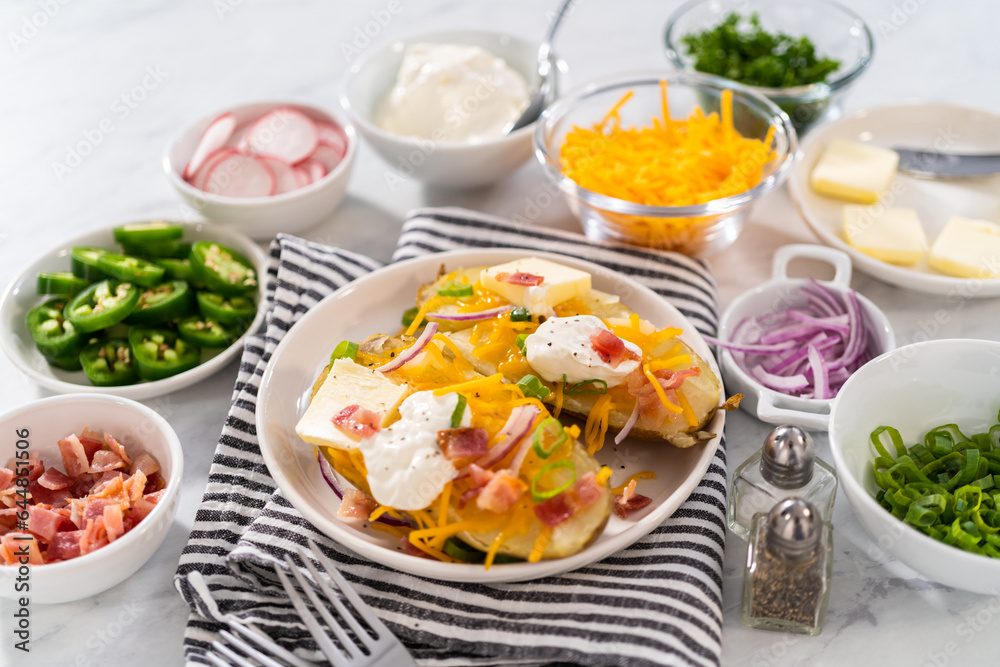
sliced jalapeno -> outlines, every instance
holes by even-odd
[[[212,291],[227,295],[248,293],[256,289],[258,285],[258,277],[252,264],[238,252],[226,246],[214,242],[200,241],[193,245],[190,256],[190,260],[196,281],[203,284]]]
[[[159,258],[155,258],[155,263],[164,268],[166,278],[172,280],[182,280],[191,282],[193,278],[193,271],[189,259]]]
[[[49,365],[68,371],[78,371],[82,369],[80,353],[75,353],[59,356],[51,356],[42,354]]]
[[[80,362],[84,372],[92,383],[97,386],[119,386],[135,383],[138,379],[128,339],[118,338],[109,338],[95,341],[84,347],[80,354]]]
[[[103,329],[123,320],[134,310],[140,297],[140,290],[134,285],[109,279],[94,284],[71,299],[64,309],[65,318],[80,332],[87,333]]]
[[[208,292],[198,292],[196,296],[199,310],[203,317],[217,320],[223,324],[229,325],[249,322],[254,316],[256,312],[256,305],[251,298],[244,296],[225,296]]]
[[[66,298],[54,298],[29,311],[26,316],[26,325],[40,352],[49,359],[56,359],[75,356],[83,346],[86,341],[84,335],[70,322],[65,319],[64,312],[67,302]]]
[[[184,341],[173,331],[166,329],[139,327],[133,327],[129,332],[129,341],[136,372],[140,378],[151,381],[163,379],[191,369],[198,365],[201,355],[201,349]]]
[[[143,258],[156,259],[164,258],[185,259],[189,256],[192,244],[188,242],[172,240],[152,243],[122,243],[122,246],[124,254]]]
[[[43,272],[38,274],[36,289],[39,294],[73,295],[85,289],[90,283],[87,279],[79,278],[69,272]]]
[[[90,281],[95,281],[102,280],[107,277],[98,267],[98,260],[100,256],[109,252],[107,249],[97,247],[77,246],[71,249],[70,256],[72,273],[78,277]]]
[[[180,338],[189,344],[205,348],[214,348],[227,347],[240,337],[242,332],[241,328],[230,327],[222,324],[217,320],[199,315],[192,315],[181,320],[178,324],[177,328]]]
[[[151,286],[159,284],[163,279],[165,271],[161,266],[137,257],[116,254],[108,252],[98,257],[98,266],[102,272],[113,278],[141,286]]]
[[[175,280],[159,285],[145,288],[141,293],[135,309],[127,318],[127,322],[131,324],[160,324],[186,315],[192,310],[192,294],[187,282],[180,280]]]
[[[150,221],[152,222],[138,223],[125,225],[114,228],[113,235],[116,242],[124,244],[147,244],[178,239],[183,236],[183,227],[178,224],[169,223],[162,221]]]

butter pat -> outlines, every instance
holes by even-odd
[[[813,170],[810,177],[810,186],[819,194],[864,204],[875,204],[879,197],[888,187],[896,171],[898,164],[898,154],[891,150],[844,140],[832,140],[827,146]]]
[[[410,392],[408,384],[396,385],[378,371],[362,366],[349,359],[341,358],[334,362],[328,375],[295,428],[297,434],[307,443],[341,449],[357,449],[358,441],[333,424],[332,418],[350,405],[359,405],[382,416],[382,427],[393,418],[400,403]]]
[[[949,221],[931,247],[928,262],[931,267],[945,274],[965,278],[1000,278],[1000,225],[991,222],[954,216]]]
[[[481,272],[480,281],[483,287],[500,295],[517,307],[527,308],[533,315],[543,315],[548,313],[557,305],[574,298],[580,298],[587,294],[591,288],[591,276],[587,272],[561,265],[544,259],[531,257],[517,260],[485,269]],[[498,280],[498,275],[524,273],[543,277],[542,284],[535,286],[516,285]]]
[[[927,249],[926,236],[916,213],[913,209],[899,208],[869,207],[853,205],[846,205],[843,210],[843,228],[846,239],[853,247],[866,254],[882,261],[908,266],[915,265],[925,254]]]

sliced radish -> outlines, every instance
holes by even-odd
[[[237,126],[227,142],[226,141],[226,146],[242,152],[248,152],[248,143],[246,137],[252,123],[244,123]]]
[[[190,181],[193,186],[201,190],[205,190],[209,174],[216,164],[227,156],[237,154],[233,148],[223,147],[210,154],[204,161],[202,165],[194,174]]]
[[[257,156],[256,159],[266,164],[271,170],[275,178],[275,188],[273,194],[280,194],[300,188],[303,184],[296,172],[296,168],[277,159],[265,156]]]
[[[319,140],[317,127],[313,120],[300,111],[283,106],[264,115],[252,125],[247,135],[250,150],[256,154],[276,158],[293,165],[305,160],[314,152]]]
[[[317,181],[326,176],[327,171],[324,165],[316,160],[311,158],[302,162],[300,166],[308,172],[312,182]]]
[[[296,177],[300,183],[299,187],[303,187],[308,185],[313,182],[313,178],[308,170],[300,166],[295,166],[297,167],[293,167]]]
[[[241,198],[270,196],[274,191],[276,182],[275,175],[267,164],[250,156],[239,154],[233,154],[227,156],[215,164],[208,177],[206,191],[214,195]]]
[[[204,132],[183,172],[183,178],[189,181],[202,165],[208,156],[226,144],[236,127],[236,119],[232,113],[228,112],[223,114],[211,122]]]
[[[339,158],[343,158],[347,150],[347,141],[346,136],[340,127],[324,121],[316,121],[319,138],[319,142],[334,149],[338,152]]]
[[[343,154],[338,152],[337,149],[325,144],[320,143],[317,147],[310,159],[305,162],[316,161],[323,165],[327,173],[332,172],[339,164],[343,158]]]

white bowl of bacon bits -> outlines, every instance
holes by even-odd
[[[0,429],[5,434],[0,446],[0,597],[15,599],[25,597],[36,603],[62,603],[94,595],[125,581],[151,557],[167,534],[177,509],[183,466],[182,448],[175,432],[161,416],[136,401],[100,394],[70,394],[37,401],[0,415]]]
[[[172,185],[196,212],[213,221],[236,226],[245,233],[257,239],[269,239],[279,232],[300,232],[327,219],[343,199],[357,147],[356,135],[353,126],[341,116],[310,106],[287,102],[261,102],[219,111],[203,118],[180,133],[168,146],[164,159],[164,168]]]

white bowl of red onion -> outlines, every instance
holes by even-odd
[[[853,372],[868,361],[895,348],[895,337],[887,317],[874,303],[850,289],[851,261],[845,253],[831,248],[806,244],[784,246],[775,253],[772,279],[736,299],[722,315],[716,343],[720,350],[720,363],[727,391],[745,394],[740,406],[766,422],[776,424],[788,423],[816,430],[828,430],[831,407],[841,386]],[[795,259],[811,259],[828,263],[834,267],[835,275],[830,281],[788,277],[788,264]]]

